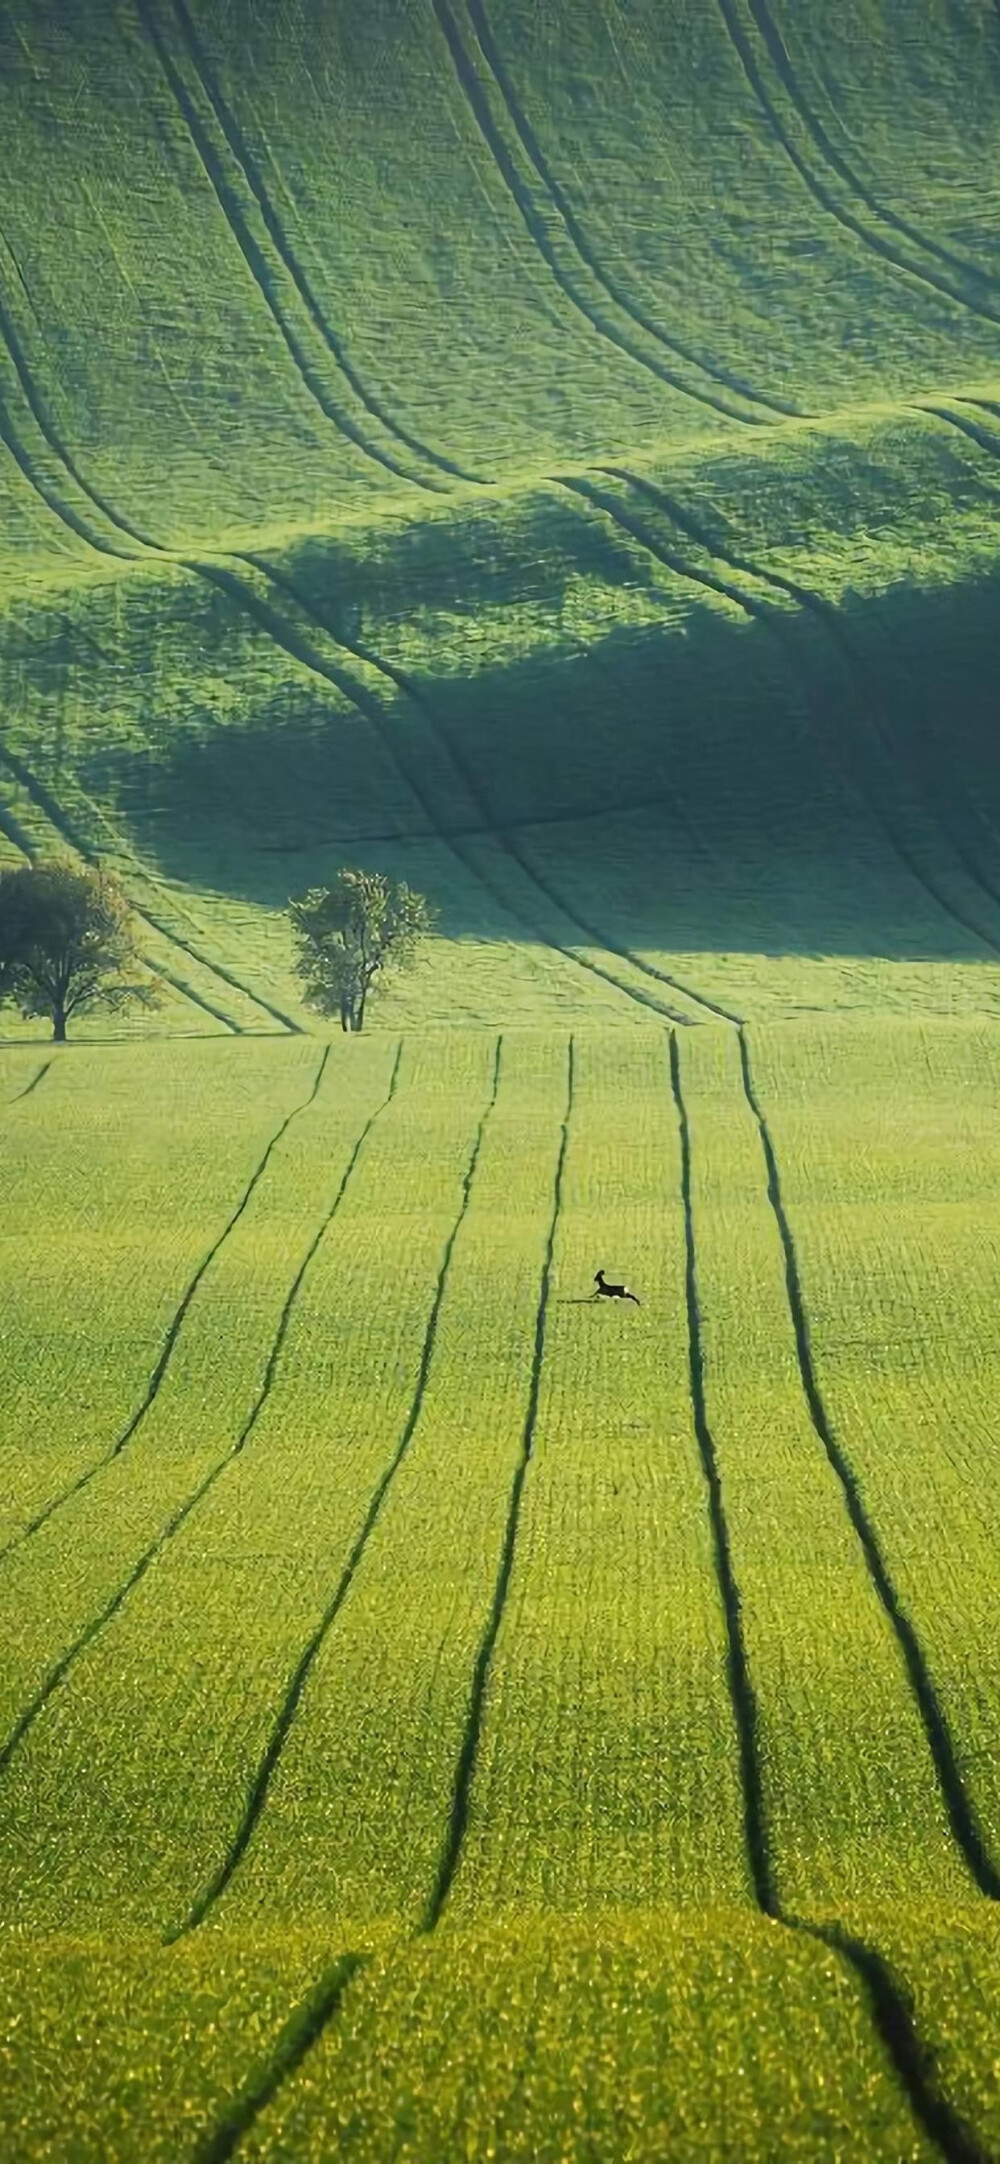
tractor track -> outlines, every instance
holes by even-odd
[[[875,739],[890,764],[896,757],[896,746],[880,715],[885,702],[878,700],[869,669],[857,653],[834,606],[801,582],[770,570],[715,536],[660,486],[624,467],[609,466],[599,469],[620,480],[653,505],[709,555],[791,599],[814,617],[837,647],[858,690]],[[1000,888],[993,887],[983,873],[951,819],[942,813],[938,781],[918,751],[920,786],[930,818],[938,825],[966,874],[992,904],[1000,907]],[[877,822],[894,852],[940,907],[1000,953],[996,938],[960,917],[927,880],[898,839],[881,806],[849,767],[842,765],[842,771]],[[766,620],[777,631],[782,618],[771,615]]]
[[[795,1242],[782,1193],[779,1167],[769,1125],[755,1087],[746,1032],[742,1026],[738,1034],[743,1094],[758,1131],[765,1166],[767,1193],[778,1231],[784,1259],[787,1304],[793,1328],[801,1386],[812,1426],[840,1485],[850,1523],[863,1552],[873,1586],[896,1639],[929,1746],[952,1833],[981,1894],[991,1901],[1000,1900],[1000,1872],[991,1858],[962,1777],[944,1709],[940,1703],[920,1640],[896,1589],[876,1531],[866,1508],[857,1474],[838,1441],[817,1378]]]
[[[366,1141],[376,1121],[393,1101],[403,1050],[400,1040],[386,1098],[367,1119],[355,1144],[333,1200],[309,1246],[287,1293],[258,1394],[235,1442],[208,1471],[145,1550],[109,1600],[53,1665],[32,1699],[25,1706],[0,1750],[1,1777],[57,1689],[61,1686],[79,1658],[114,1619],[134,1591],[220,1477],[244,1451],[271,1393],[291,1319],[306,1274],[338,1211]]]
[[[862,1990],[874,2028],[922,2130],[945,2164],[990,2164],[971,2130],[943,2092],[934,2058],[917,2031],[905,1995],[881,1954],[838,1924],[815,1924],[784,1910],[778,1890],[766,1816],[756,1698],[743,1631],[740,1594],[733,1561],[716,1446],[707,1414],[691,1167],[691,1137],[682,1081],[679,1040],[669,1033],[669,1085],[676,1110],[681,1150],[681,1201],[685,1230],[685,1289],[692,1412],[708,1498],[717,1583],[727,1645],[727,1674],[741,1772],[747,1854],[758,1909],[781,1927],[832,1952]],[[475,1665],[466,1730],[458,1760],[449,1823],[436,1878],[417,1938],[432,1935],[443,1911],[461,1854],[493,1653],[501,1623],[513,1564],[523,1483],[532,1452],[544,1342],[549,1281],[572,1104],[572,1063],[555,1185],[554,1205],[536,1321],[535,1356],[521,1461],[513,1483],[493,1605]],[[362,1973],[372,1956],[348,1951],[331,1964],[288,2016],[271,2051],[195,2151],[198,2164],[227,2164],[245,2135],[335,2020],[350,1983]]]
[[[398,1445],[373,1490],[360,1528],[332,1595],[295,1664],[265,1748],[247,1794],[239,1824],[222,1863],[191,1906],[183,1921],[164,1935],[164,1944],[172,1945],[200,1926],[224,1893],[240,1865],[267,1801],[270,1787],[311,1672],[340,1614],[394,1481],[408,1453],[422,1413],[453,1250],[470,1205],[480,1152],[499,1094],[503,1035],[496,1042],[490,1093],[475,1135],[471,1155],[462,1181],[459,1209],[445,1243],[423,1342],[416,1386]]]
[[[0,739],[0,765],[4,765],[63,841],[86,863],[94,865],[97,859],[92,849],[76,836],[70,823],[47,789],[16,755]],[[239,1036],[244,1034],[239,1025],[227,1014],[162,964],[146,955],[147,965],[155,975],[168,984],[190,1003],[219,1022],[232,1034]],[[173,946],[179,947],[213,973],[213,965],[196,955],[194,950],[170,934],[145,910],[133,901],[131,906],[139,920]],[[33,848],[29,853],[29,861],[37,855]]]
[[[872,231],[859,217],[839,203],[824,181],[818,178],[796,144],[771,95],[737,11],[737,0],[717,0],[719,11],[743,73],[762,110],[775,137],[814,201],[840,226],[897,273],[991,323],[1000,325],[1000,311],[977,303],[949,281],[932,270],[906,261],[881,234]]]
[[[367,458],[404,483],[435,494],[448,493],[447,484],[410,470],[392,453],[377,445],[342,406],[331,398],[283,304],[273,268],[247,222],[239,198],[158,25],[150,0],[136,0],[137,14],[187,130],[189,139],[268,314],[274,323],[291,358],[300,381],[324,419]],[[284,270],[292,276],[282,257]]]
[[[54,1054],[43,1062],[24,1088],[6,1101],[6,1108],[21,1102],[33,1094],[44,1081],[56,1062]],[[0,1549],[0,1562],[8,1551]]]
[[[719,391],[693,390],[676,370],[647,354],[629,333],[619,330],[590,304],[576,281],[564,268],[523,182],[514,157],[495,122],[488,101],[465,46],[447,0],[431,0],[461,90],[482,139],[538,251],[564,294],[591,331],[673,390],[730,419],[749,426],[774,425],[774,414],[746,413]]]
[[[981,285],[996,285],[996,275],[963,257],[888,206],[881,203],[833,141],[808,102],[795,73],[788,50],[766,0],[747,0],[748,8],[790,102],[824,163],[838,176],[848,190],[885,225],[962,277]],[[954,296],[970,307],[976,305],[961,294]],[[988,320],[1000,321],[990,310]]]
[[[718,575],[699,570],[673,550],[666,548],[645,522],[635,517],[614,497],[581,478],[563,479],[558,482],[600,510],[675,575],[731,600],[747,616],[760,622],[785,653],[779,612]],[[994,955],[1000,955],[1000,934],[995,935],[959,910],[925,873],[887,817],[884,809],[862,788],[852,768],[841,766],[841,773],[866,807],[901,864],[942,913]],[[723,1018],[737,1023],[741,1018],[727,1012]],[[805,589],[797,589],[797,598],[803,599]]]
[[[64,1504],[83,1491],[100,1472],[117,1458],[133,1439],[157,1399],[189,1309],[200,1284],[244,1214],[274,1152],[295,1120],[312,1107],[318,1096],[331,1049],[328,1043],[321,1056],[308,1096],[285,1117],[271,1137],[242,1194],[239,1203],[208,1250],[187,1285],[169,1325],[143,1399],[112,1446],[91,1467],[48,1502],[35,1518],[0,1550],[0,1565],[37,1533]]]
[[[499,827],[491,816],[474,771],[459,749],[436,708],[413,676],[357,641],[349,643],[341,632],[333,632],[290,579],[261,556],[246,554],[239,559],[252,565],[289,597],[326,635],[355,659],[381,675],[414,704],[424,718],[439,749],[455,772],[483,824],[483,831],[543,895],[589,944],[639,970],[640,976],[650,976],[716,1016],[724,1012],[675,978],[647,963],[640,963],[628,948],[619,947],[595,926],[582,920],[535,868],[506,827]],[[422,784],[400,763],[379,704],[367,698],[360,710],[370,716],[396,771],[420,806],[436,840],[448,848],[505,913],[568,960],[602,978],[631,1000],[650,1006],[668,1020],[686,1024],[689,1018],[655,1000],[643,1000],[643,994],[612,976],[558,941],[544,936],[534,919],[528,918],[491,882],[473,857],[464,854],[459,833],[451,833],[440,824]],[[346,696],[359,703],[354,691],[346,685]]]
[[[259,166],[240,125],[215,80],[185,0],[171,0],[191,64],[235,162],[257,204],[265,229],[319,336],[365,411],[406,449],[455,480],[479,486],[491,486],[490,478],[470,472],[405,429],[363,380],[350,359],[341,337],[327,316],[279,218]]]
[[[493,1597],[474,1666],[466,1725],[458,1757],[448,1823],[435,1880],[428,1899],[419,1936],[434,1932],[451,1890],[466,1836],[471,1789],[479,1754],[486,1698],[494,1653],[504,1614],[514,1560],[524,1484],[533,1454],[546,1335],[554,1249],[561,1208],[564,1171],[573,1109],[575,1072],[575,1041],[570,1035],[567,1062],[567,1094],[553,1184],[553,1204],[541,1274],[528,1397],[519,1458],[513,1478]]]
[[[454,1880],[467,1829],[469,1797],[476,1766],[493,1655],[504,1613],[516,1546],[523,1487],[533,1451],[550,1290],[553,1252],[561,1205],[563,1177],[573,1103],[574,1043],[570,1036],[567,1063],[567,1097],[553,1187],[553,1206],[541,1275],[530,1380],[520,1456],[512,1482],[494,1592],[472,1674],[465,1728],[456,1762],[451,1803],[438,1867],[416,1938],[426,1938],[435,1932]],[[240,2140],[335,2019],[348,1985],[371,1957],[352,1953],[333,1963],[288,2018],[264,2067],[247,2085],[196,2152],[197,2164],[226,2164]]]
[[[679,1041],[671,1032],[669,1056],[670,1085],[677,1115],[681,1152],[681,1199],[684,1217],[686,1262],[685,1284],[692,1411],[707,1492],[720,1602],[726,1630],[728,1678],[741,1771],[747,1851],[757,1906],[766,1917],[834,1952],[862,1985],[874,2025],[919,2122],[948,2164],[989,2164],[969,2128],[942,2092],[936,2066],[916,2029],[904,1995],[880,1954],[836,1925],[815,1924],[785,1910],[779,1892],[766,1815],[756,1695],[743,1630],[740,1592],[733,1562],[717,1449],[707,1413],[692,1176],[690,1125],[684,1096]]]
[[[749,383],[702,356],[648,315],[597,259],[572,204],[554,172],[526,112],[520,102],[491,27],[484,0],[464,0],[478,44],[523,149],[579,257],[618,308],[661,347],[708,378],[718,389],[732,393],[778,420],[809,417],[799,405],[760,392]]]

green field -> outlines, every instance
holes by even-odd
[[[53,1053],[44,1026],[0,1009],[0,2145],[11,2160],[567,2164],[1000,2158],[1000,1679],[997,1675],[1000,1091],[1000,6],[975,0],[2,0],[0,7],[0,868],[61,855],[110,866],[125,883],[160,1006],[129,1021],[94,1013]],[[388,981],[355,1042],[303,1007],[285,903],[346,863],[405,877],[441,914],[413,972]],[[638,1310],[588,1300],[597,1263],[642,1294]]]

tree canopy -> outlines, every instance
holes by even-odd
[[[101,1005],[115,1011],[132,1002],[155,1004],[155,993],[148,977],[141,974],[128,901],[116,877],[105,870],[61,860],[0,871],[0,1003],[14,1004],[26,1018],[43,1017],[52,1022],[54,1040],[65,1041],[69,1021],[81,1012]]]
[[[329,886],[312,888],[289,904],[296,945],[296,968],[303,984],[305,1003],[326,1016],[339,1016],[344,1031],[359,1031],[363,1026],[366,1002],[375,980],[389,968],[412,966],[420,940],[432,931],[436,914],[425,897],[377,872],[344,868]]]

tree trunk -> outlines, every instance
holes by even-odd
[[[363,1029],[366,995],[363,991],[355,1007],[354,1025],[355,1029],[359,1032]]]
[[[53,1013],[53,1041],[63,1043],[67,1041],[67,1032],[65,1011],[61,1007],[57,1007]]]

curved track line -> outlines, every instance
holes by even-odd
[[[721,394],[692,389],[677,372],[645,353],[631,338],[600,317],[581,294],[574,280],[563,268],[519,174],[516,163],[493,118],[491,110],[446,0],[431,0],[458,82],[481,136],[534,243],[560,288],[591,330],[672,389],[730,419],[749,426],[770,425],[764,414],[746,414]]]
[[[311,1263],[338,1210],[364,1144],[374,1124],[393,1099],[402,1053],[400,1040],[387,1096],[363,1127],[333,1201],[304,1256],[287,1295],[268,1358],[262,1383],[249,1415],[234,1444],[206,1474],[145,1551],[108,1602],[52,1667],[33,1699],[25,1706],[0,1751],[0,1776],[4,1772],[56,1690],[62,1685],[75,1663],[117,1615],[128,1598],[226,1469],[241,1455],[270,1396],[294,1307]]]
[[[708,377],[712,383],[781,419],[808,417],[800,406],[756,390],[752,385],[696,352],[650,317],[596,258],[572,204],[554,172],[518,96],[492,32],[484,0],[464,0],[479,45],[525,153],[553,205],[576,252],[612,301],[658,344]]]
[[[579,478],[559,482],[598,507],[668,569],[690,582],[732,600],[747,616],[761,622],[784,651],[779,615],[765,604],[719,576],[700,571],[661,544],[657,536],[642,521],[633,517],[615,498]],[[996,938],[957,909],[927,875],[896,832],[882,808],[860,786],[850,767],[841,770],[868,809],[900,863],[941,912],[991,953],[1000,955],[1000,934]],[[725,1019],[740,1020],[736,1016],[726,1015]]]
[[[428,822],[429,838],[437,840],[512,921],[577,967],[599,978],[632,1002],[646,1007],[666,1019],[684,1024],[688,1018],[633,987],[559,941],[548,937],[489,877],[461,845],[461,838],[441,826],[422,782],[402,764],[382,707],[349,674],[326,663],[280,616],[231,573],[215,565],[188,566],[225,587],[293,657],[333,684],[371,724],[386,756]],[[438,747],[444,751],[484,821],[484,829],[588,943],[629,962],[632,957],[586,926],[542,881],[518,851],[509,834],[492,824],[471,771],[462,759],[440,719],[411,678],[375,656],[367,647],[347,643],[342,634],[331,632],[292,583],[263,559],[246,553],[239,560],[248,563],[290,597],[324,634],[350,654],[378,671],[413,700],[432,727]]]
[[[778,1164],[769,1126],[755,1089],[746,1034],[742,1027],[738,1034],[744,1096],[757,1127],[766,1170],[768,1199],[778,1228],[784,1258],[787,1301],[793,1327],[801,1385],[813,1427],[841,1487],[851,1526],[862,1548],[872,1583],[898,1643],[928,1742],[952,1832],[980,1892],[992,1901],[1000,1900],[1000,1873],[990,1856],[963,1781],[944,1710],[939,1701],[917,1633],[901,1601],[864,1502],[857,1475],[836,1438],[816,1375],[795,1244],[782,1194]]]
[[[91,1481],[127,1447],[142,1424],[158,1396],[188,1311],[202,1280],[243,1215],[273,1153],[294,1121],[312,1106],[318,1095],[331,1049],[328,1043],[321,1056],[308,1096],[285,1117],[269,1141],[235,1209],[195,1271],[172,1318],[143,1399],[110,1450],[52,1500],[23,1530],[0,1549],[0,1564],[40,1530],[61,1507],[88,1486]]]
[[[172,562],[179,561],[130,525],[85,480],[45,418],[45,408],[36,390],[29,406],[46,440],[80,490],[121,534],[151,553],[138,556],[133,548],[119,548],[94,532],[33,468],[32,462],[0,400],[0,436],[29,485],[45,504],[50,513],[100,555],[131,563],[150,561],[156,557]],[[303,1034],[302,1026],[244,984],[133,902],[134,913],[170,945],[180,950],[294,1034]],[[85,861],[94,861],[93,852],[72,836],[65,816],[46,791],[43,803],[39,785],[24,767],[18,774],[11,754],[0,744],[0,755],[58,832]],[[237,1023],[160,965],[150,961],[150,967],[179,993],[236,1034],[243,1034]]]
[[[5,765],[20,786],[70,848],[87,863],[94,864],[96,860],[93,852],[74,835],[72,828],[48,791],[0,739],[0,764]],[[243,1035],[237,1023],[161,964],[146,955],[149,968],[191,1003],[221,1023],[233,1035]],[[171,939],[143,909],[134,903],[130,903],[136,917],[163,938]]]
[[[758,1908],[775,1922],[833,1952],[862,1986],[874,2025],[901,2086],[924,2133],[949,2164],[989,2164],[969,2128],[943,2094],[933,2058],[917,2032],[904,1995],[880,1954],[838,1926],[814,1924],[783,1912],[776,1888],[764,1806],[756,1702],[742,1628],[740,1596],[733,1565],[715,1444],[707,1416],[691,1178],[690,1135],[675,1034],[671,1033],[669,1067],[681,1147],[681,1198],[685,1228],[685,1284],[692,1408],[709,1503],[716,1575],[726,1635],[728,1680],[742,1777],[747,1847]],[[450,1818],[438,1871],[418,1937],[434,1932],[451,1888],[462,1847],[490,1670],[512,1569],[523,1485],[533,1445],[551,1263],[572,1099],[572,1067],[557,1171],[555,1201],[537,1317],[531,1398],[521,1455],[512,1490],[494,1600],[474,1671],[466,1730],[458,1762]],[[371,1957],[350,1953],[333,1963],[289,2016],[265,2065],[248,2083],[195,2153],[199,2164],[227,2164],[241,2140],[336,2017],[347,1986]]]
[[[833,219],[899,275],[937,293],[984,320],[1000,325],[1000,312],[978,304],[944,278],[929,270],[907,262],[877,233],[870,230],[857,216],[843,207],[810,168],[788,130],[768,90],[736,10],[736,0],[716,0],[720,14],[747,81],[755,95],[776,138],[813,199]]]
[[[609,466],[600,469],[621,480],[663,512],[682,531],[714,557],[790,598],[812,614],[839,649],[861,693],[876,736],[886,756],[892,761],[896,750],[875,709],[869,669],[856,651],[834,606],[819,594],[794,579],[767,569],[712,535],[701,523],[663,488],[626,468]],[[917,751],[928,814],[940,827],[965,872],[991,903],[1000,905],[1000,890],[993,887],[969,852],[961,834],[942,813],[934,777]],[[901,851],[901,846],[880,808],[876,807],[867,791],[859,791],[899,858],[941,907],[999,953],[1000,949],[991,937],[960,917]]]
[[[996,274],[963,257],[878,200],[861,177],[832,141],[818,115],[813,112],[800,85],[782,36],[765,0],[747,0],[750,12],[793,107],[824,161],[871,212],[885,224],[962,276],[971,277],[977,284],[996,285]]]
[[[304,386],[320,412],[362,454],[408,484],[433,493],[448,493],[446,485],[409,470],[392,454],[373,443],[350,415],[331,399],[295,329],[291,325],[275,287],[273,271],[245,219],[242,208],[181,75],[160,32],[149,0],[135,0],[136,10],[187,129],[194,150],[266,308],[276,326]]]
[[[462,1184],[459,1209],[445,1244],[424,1339],[414,1395],[398,1446],[373,1490],[365,1516],[331,1598],[294,1667],[270,1735],[248,1793],[237,1830],[221,1865],[191,1906],[181,1924],[164,1935],[163,1944],[172,1945],[200,1926],[227,1888],[241,1862],[266,1803],[271,1784],[311,1672],[346,1599],[393,1482],[407,1454],[421,1416],[454,1246],[468,1211],[482,1143],[498,1097],[503,1036],[497,1038],[490,1096],[481,1117]]]
[[[351,1952],[340,1956],[329,1966],[284,2023],[267,2061],[252,2074],[214,2129],[194,2146],[192,2164],[228,2164],[243,2138],[285,2082],[292,2075],[335,2014],[351,1981],[368,1963],[372,1956]]]
[[[553,1205],[541,1274],[528,1396],[520,1454],[513,1478],[493,1597],[473,1671],[465,1729],[456,1766],[450,1815],[435,1880],[428,1899],[421,1926],[422,1935],[435,1931],[452,1887],[467,1831],[470,1796],[480,1747],[486,1699],[494,1653],[503,1618],[514,1561],[524,1483],[533,1454],[545,1344],[554,1249],[561,1207],[564,1170],[574,1101],[575,1061],[574,1038],[569,1036],[567,1066],[567,1095],[553,1185]]]
[[[361,404],[390,434],[419,457],[455,479],[481,486],[491,486],[489,478],[466,470],[449,457],[437,452],[402,426],[363,381],[350,360],[342,339],[328,318],[285,232],[249,143],[212,74],[205,52],[195,28],[185,0],[173,0],[173,6],[193,67],[230,150],[258,206],[265,228],[315,327]]]
[[[42,1064],[25,1087],[12,1098],[6,1101],[7,1107],[20,1102],[32,1095],[37,1088],[41,1085],[55,1063],[55,1054]],[[7,1550],[0,1550],[1,1561]]]
[[[691,1170],[691,1139],[676,1036],[671,1034],[669,1059],[671,1088],[677,1116],[681,1151],[681,1196],[685,1229],[685,1287],[692,1411],[707,1493],[717,1580],[726,1633],[729,1686],[740,1761],[747,1848],[757,1905],[766,1917],[833,1950],[861,1981],[877,2031],[919,2122],[950,2164],[988,2164],[968,2127],[944,2096],[931,2057],[916,2030],[905,1999],[880,1955],[837,1926],[815,1924],[784,1910],[778,1890],[765,1809],[757,1703],[743,1631],[740,1592],[733,1561],[716,1445],[708,1417],[704,1386],[704,1359]]]

